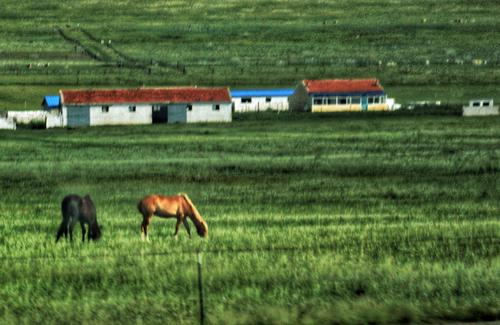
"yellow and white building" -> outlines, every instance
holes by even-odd
[[[387,102],[387,95],[377,79],[331,79],[327,80],[304,80],[298,85],[290,99],[290,110],[318,112],[371,111],[386,111],[390,108]]]

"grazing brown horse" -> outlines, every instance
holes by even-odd
[[[56,237],[56,241],[57,243],[63,234],[66,238],[69,234],[71,242],[73,239],[73,229],[76,223],[79,222],[82,230],[82,241],[85,241],[85,237],[86,231],[85,224],[89,224],[88,240],[98,240],[101,236],[101,227],[97,224],[96,210],[95,206],[89,195],[87,195],[83,198],[74,194],[65,196],[62,202],[61,208],[63,219],[58,230]]]
[[[183,223],[190,238],[191,236],[189,225],[186,218],[189,217],[195,226],[199,236],[204,237],[208,237],[208,226],[199,213],[187,195],[181,192],[180,194],[171,196],[157,195],[150,195],[143,198],[138,204],[138,208],[143,217],[143,221],[141,227],[141,240],[148,239],[148,227],[154,215],[164,218],[177,218],[174,235],[177,239],[177,236],[181,222]]]

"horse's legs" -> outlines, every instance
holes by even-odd
[[[141,224],[141,240],[144,241],[145,239],[145,233],[147,232],[146,227],[147,222],[146,219],[147,221],[147,216],[145,215],[143,215],[143,222]]]
[[[181,217],[179,216],[178,215],[176,224],[175,229],[175,231],[174,236],[176,240],[177,238],[177,237],[180,225],[182,221],[181,222]]]
[[[66,234],[65,229],[67,228],[65,224],[64,219],[61,223],[59,228],[57,232],[56,239],[56,244],[59,240],[60,238],[64,233],[64,235]]]
[[[70,238],[71,243],[73,240],[73,231],[75,223],[74,222],[70,222],[68,226],[68,227]]]
[[[188,224],[187,218],[184,218],[183,221],[184,226],[186,229],[189,236],[190,239],[191,237],[191,235],[189,223]]]
[[[93,232],[91,225],[89,224],[88,228],[89,228],[88,232],[87,233],[87,238],[88,242],[90,242],[92,238]]]
[[[148,242],[149,241],[148,232],[148,227],[151,222],[152,216],[153,215],[143,215],[143,221],[141,227],[141,238],[144,242],[145,238]]]
[[[85,240],[85,236],[86,232],[85,224],[82,222],[80,222],[82,233],[82,242],[86,241]],[[90,236],[90,228],[89,230],[89,238]]]

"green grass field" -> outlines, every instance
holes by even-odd
[[[137,127],[102,127],[72,130],[22,130],[0,133],[0,323],[170,323],[193,324],[198,322],[196,250],[202,247],[207,319],[210,324],[259,324],[388,323],[498,320],[500,316],[499,202],[500,134],[499,118],[465,118],[449,116],[397,116],[388,114],[312,115],[238,115],[232,124],[160,125]],[[209,225],[209,240],[189,239],[183,231],[177,241],[172,238],[174,220],[154,219],[148,244],[139,240],[141,217],[135,206],[141,197],[150,193],[188,193]],[[67,193],[91,194],[96,203],[99,221],[104,225],[104,236],[98,243],[53,243],[60,219],[60,202]]]
[[[391,95],[403,103],[418,100],[438,100],[451,103],[462,103],[474,97],[492,97],[499,100],[500,70],[500,51],[494,46],[500,42],[499,1],[431,0],[399,1],[385,0],[323,1],[261,1],[150,1],[146,3],[131,1],[79,1],[68,4],[50,0],[41,0],[34,2],[19,1],[1,4],[0,21],[0,109],[39,108],[42,96],[62,88],[87,87],[123,87],[194,84],[239,87],[291,87],[303,78],[341,78],[378,77]]]

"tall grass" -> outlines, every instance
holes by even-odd
[[[133,127],[107,127],[71,130],[22,130],[0,133],[0,256],[5,262],[0,269],[0,321],[5,322],[102,322],[197,323],[196,250],[203,249],[207,315],[210,323],[374,323],[494,320],[499,318],[498,288],[499,195],[498,120],[447,116],[335,115],[310,115],[278,114],[260,120],[245,114],[232,124],[160,125]],[[210,226],[209,241],[189,240],[183,229],[178,240],[173,240],[174,221],[155,218],[150,229],[151,244],[140,242],[140,215],[136,210],[137,201],[147,193],[188,193]],[[98,243],[53,243],[60,218],[60,200],[68,193],[91,194],[97,205],[98,219],[104,226],[104,236]]]

